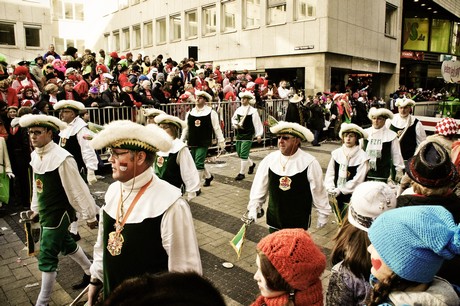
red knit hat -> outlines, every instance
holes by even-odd
[[[326,257],[315,244],[308,233],[303,229],[283,229],[265,237],[258,243],[258,247],[267,257],[287,283],[294,289],[300,291],[310,289],[316,282],[321,284],[320,277],[326,266]],[[318,294],[322,294],[320,285]],[[317,292],[309,292],[309,294],[315,295]]]
[[[20,75],[22,74],[27,75],[29,73],[29,69],[27,67],[23,66],[19,66],[15,68],[14,73],[16,75]]]

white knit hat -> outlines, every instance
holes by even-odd
[[[391,209],[396,208],[396,192],[384,182],[370,181],[368,182],[364,182],[356,187],[352,195],[348,209],[348,219],[351,224],[360,229],[367,232],[373,221],[382,213]]]

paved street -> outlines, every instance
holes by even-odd
[[[210,158],[209,163],[215,178],[210,187],[203,187],[201,195],[193,200],[190,205],[194,219],[205,277],[214,283],[225,297],[228,305],[249,305],[259,293],[252,275],[256,272],[255,258],[255,248],[258,241],[269,233],[264,218],[249,227],[241,257],[239,261],[229,242],[238,231],[242,224],[240,217],[245,212],[252,180],[255,175],[246,175],[246,179],[238,182],[233,179],[239,171],[240,163],[236,155],[231,153],[217,158]],[[23,228],[18,222],[18,213],[3,211],[0,216],[0,305],[30,305],[35,302],[39,291],[41,274],[38,270],[36,258],[27,256],[24,246],[25,237]],[[68,305],[79,293],[71,289],[72,284],[79,282],[83,274],[78,265],[69,258],[61,257],[57,280],[50,305]],[[317,212],[313,212],[312,228],[310,230],[316,243],[321,246],[325,254],[329,257],[332,245],[332,238],[338,229],[331,215],[328,225],[320,230],[315,229]],[[340,145],[336,143],[327,143],[318,148],[307,144],[302,146],[319,160],[324,172],[329,161],[331,151]],[[96,230],[91,230],[82,224],[79,231],[82,238],[79,243],[91,258],[92,248],[96,238]],[[104,192],[112,181],[109,173],[91,189],[99,205],[102,205]],[[255,148],[250,157],[258,164],[273,148]],[[323,277],[323,290],[326,290],[331,267],[329,262]],[[222,266],[223,262],[230,262],[235,265],[230,270]]]

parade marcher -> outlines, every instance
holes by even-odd
[[[367,233],[369,228],[372,223],[379,215],[385,211],[396,208],[396,195],[393,189],[384,182],[365,182],[356,187],[351,198],[350,204],[347,215],[344,219],[342,226],[337,234],[334,238],[335,243],[331,255],[332,268],[326,298],[326,305],[334,306],[337,305],[365,305],[365,301],[371,288],[369,283],[369,279],[371,266],[371,259],[367,251],[370,243]]]
[[[323,296],[321,279],[320,278],[326,267],[326,257],[312,239],[309,233],[303,229],[284,229],[271,234],[263,238],[257,245],[257,255],[256,262],[258,269],[254,276],[260,291],[260,295],[251,306],[264,306],[291,305],[314,306],[323,305]]]
[[[354,124],[342,123],[339,135],[343,142],[341,147],[331,152],[331,158],[326,171],[324,184],[327,191],[334,194],[337,200],[339,210],[343,211],[350,199],[352,193],[358,185],[365,181],[369,166],[368,162],[369,158],[364,150],[359,147],[359,139],[367,139],[368,135],[362,128]]]
[[[288,107],[287,105],[287,107],[285,121],[289,122],[293,122],[297,123],[303,126],[305,122],[302,110],[300,105],[303,99],[303,97],[296,94],[289,99]]]
[[[397,133],[400,144],[402,156],[404,160],[407,160],[414,155],[415,152],[420,143],[426,139],[426,134],[422,124],[418,119],[411,115],[411,107],[415,105],[415,102],[410,99],[404,98],[402,99],[397,99],[395,104],[398,108],[398,114],[395,114],[392,120],[387,120],[386,124],[389,129]]]
[[[455,222],[460,224],[460,198],[453,192],[453,187],[458,181],[458,174],[453,163],[452,163],[448,153],[442,146],[435,142],[428,142],[421,146],[419,152],[413,157],[408,160],[407,167],[407,174],[411,181],[412,188],[407,190],[397,198],[398,207],[420,205],[440,205],[447,209],[453,216]],[[460,258],[458,255],[453,261],[445,261],[443,266],[437,275],[460,287],[460,276],[457,272],[460,265]]]
[[[435,276],[445,259],[450,259],[460,254],[459,226],[454,220],[451,214],[445,208],[438,206],[419,206],[394,209],[381,214],[372,224],[368,232],[371,244],[368,249],[371,256],[372,265],[370,281],[373,288],[366,305],[370,306],[379,305],[460,305],[460,300],[453,288],[446,280]]]
[[[385,126],[385,120],[393,118],[393,113],[387,109],[383,108],[371,108],[368,115],[369,118],[372,122],[372,126],[364,130],[368,133],[368,139],[364,139],[360,141],[363,149],[365,150],[369,157],[369,164],[370,168],[367,176],[367,180],[371,180],[387,182],[389,178],[399,183],[403,175],[404,163],[397,134]],[[391,170],[392,166],[395,166],[396,173],[392,175]]]
[[[198,245],[189,205],[181,196],[180,190],[155,175],[152,167],[157,151],[169,152],[172,142],[171,137],[163,130],[156,126],[146,127],[127,120],[125,121],[113,121],[94,137],[90,144],[96,149],[109,148],[110,152],[109,161],[112,165],[112,176],[115,182],[109,186],[105,196],[105,204],[101,209],[98,237],[94,249],[94,260],[90,270],[92,276],[88,296],[88,305],[94,305],[98,287],[103,284],[105,298],[121,283],[126,279],[148,273],[156,273],[168,271],[180,272],[195,271],[201,275],[202,271]]]
[[[280,121],[270,128],[270,132],[277,135],[279,149],[265,157],[260,164],[251,188],[248,206],[248,218],[256,220],[262,211],[262,207],[268,195],[267,223],[271,232],[286,228],[301,228],[308,229],[311,222],[312,203],[317,209],[318,215],[317,227],[323,227],[326,223],[331,212],[326,191],[323,185],[323,176],[320,164],[312,155],[303,151],[300,146],[302,141],[313,141],[313,135],[308,129],[298,124]]]
[[[54,109],[59,111],[60,119],[67,124],[66,128],[60,131],[59,135],[60,139],[59,143],[61,147],[67,150],[74,158],[77,164],[78,170],[82,178],[90,185],[96,183],[97,179],[95,173],[98,167],[98,159],[95,150],[90,147],[88,137],[93,134],[89,130],[85,121],[79,116],[79,112],[85,109],[84,105],[80,102],[69,100],[62,100],[54,105]],[[78,222],[76,221],[71,223],[70,231],[71,235],[76,241],[80,240],[80,236],[78,232]],[[78,213],[76,217],[80,217]]]
[[[152,124],[156,124],[155,119],[156,116],[161,115],[165,115],[167,114],[163,111],[155,108],[144,108],[144,115],[146,119],[145,124],[145,125]]]
[[[171,136],[173,140],[171,149],[167,152],[159,151],[157,152],[154,166],[156,174],[162,179],[182,190],[183,193],[187,192],[187,199],[190,200],[197,196],[200,192],[200,185],[201,183],[199,174],[189,150],[183,141],[180,140],[180,132],[186,127],[186,123],[179,118],[165,114],[155,116],[155,121],[158,126],[166,131]]]
[[[77,245],[70,235],[68,228],[71,222],[75,220],[75,211],[79,211],[89,227],[93,229],[97,226],[96,213],[94,209],[95,203],[87,186],[79,174],[76,162],[69,152],[53,142],[53,131],[65,129],[66,124],[54,116],[28,114],[21,117],[19,121],[20,126],[28,129],[31,143],[34,149],[31,155],[31,164],[33,171],[33,194],[31,206],[34,215],[38,214],[41,228],[40,253],[38,259],[38,266],[42,274],[41,289],[35,305],[43,306],[49,303],[56,277],[59,258],[58,254],[68,255],[81,266],[85,273],[82,282],[72,287],[77,289],[85,287],[89,281],[89,269],[91,264],[81,247]]]
[[[212,101],[212,97],[207,93],[203,91],[196,91],[195,93],[197,98],[196,105],[193,109],[186,113],[185,120],[187,122],[187,126],[181,138],[184,142],[186,141],[189,146],[197,168],[200,174],[200,180],[204,173],[205,181],[203,186],[210,186],[211,182],[214,178],[212,174],[206,168],[205,164],[208,148],[211,147],[213,134],[217,140],[217,147],[222,150],[225,148],[225,141],[219,122],[218,114],[209,106],[205,104]]]
[[[241,160],[241,164],[239,173],[235,178],[235,180],[241,180],[245,178],[246,172],[253,175],[256,164],[249,158],[250,151],[252,144],[253,138],[256,137],[259,144],[261,142],[263,133],[263,126],[257,110],[252,106],[255,102],[255,96],[249,91],[244,91],[239,94],[241,101],[241,106],[237,108],[232,117],[232,124],[235,130],[236,138],[236,149],[238,156]]]

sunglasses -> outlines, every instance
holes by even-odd
[[[278,140],[282,139],[282,140],[286,141],[296,137],[292,136],[277,136]]]

